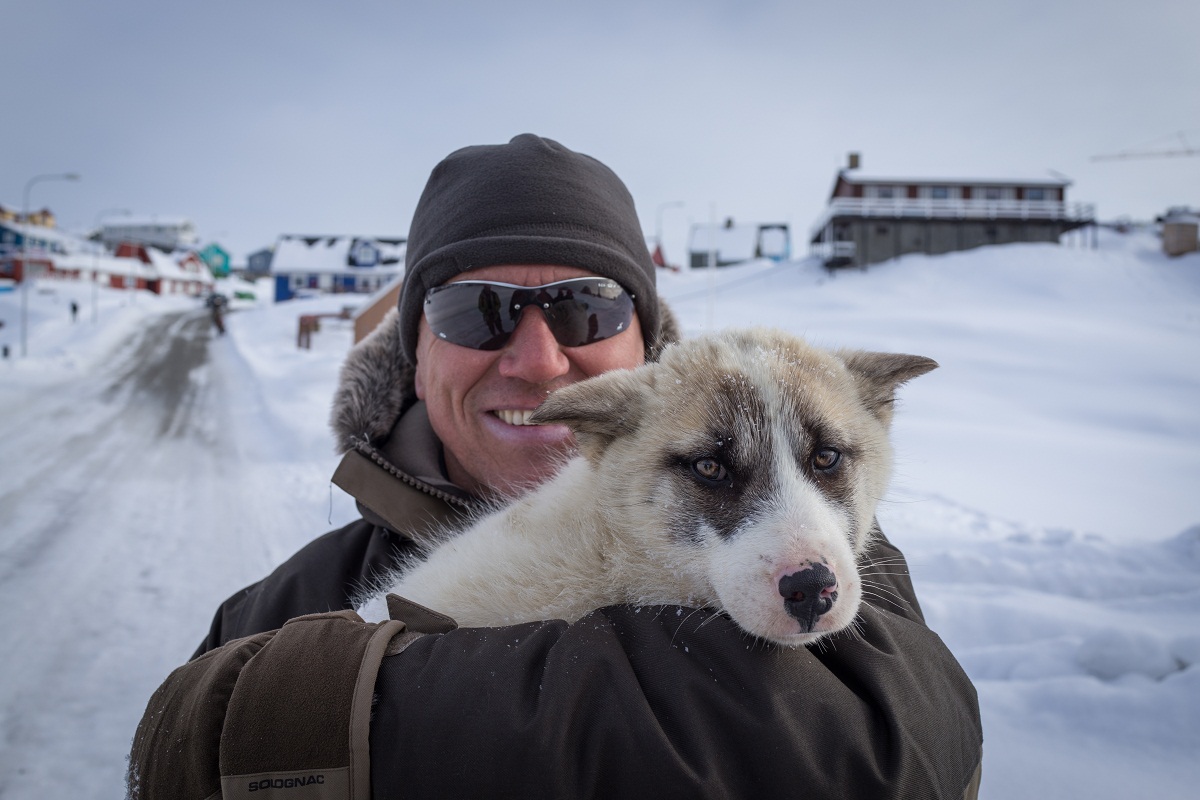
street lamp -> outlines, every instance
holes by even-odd
[[[101,228],[104,219],[110,216],[128,216],[132,213],[129,209],[123,208],[109,208],[101,211],[97,216],[95,225],[97,229]],[[103,238],[101,235],[101,242],[103,242]]]
[[[661,248],[662,242],[662,220],[665,209],[672,207],[681,207],[685,205],[684,201],[667,201],[659,204],[656,214],[656,242]]]
[[[94,267],[92,279],[92,304],[93,308],[92,323],[98,322],[97,302],[98,288],[98,257],[100,252],[105,250],[102,228],[102,220],[109,215],[120,215],[127,216],[131,214],[131,210],[120,208],[111,208],[101,211],[97,216],[95,225],[99,238],[97,245],[98,250],[94,252]]]
[[[21,322],[21,354],[23,358],[27,355],[28,307],[28,287],[31,276],[28,254],[30,220],[29,197],[32,186],[39,182],[54,180],[60,180],[79,181],[80,175],[76,173],[55,173],[35,176],[28,181],[24,188],[22,206],[24,228],[22,242],[22,299]]]
[[[684,201],[669,201],[658,204],[656,214],[656,247],[665,267],[667,263],[662,241],[663,213],[667,208],[676,207],[681,207],[685,205]]]

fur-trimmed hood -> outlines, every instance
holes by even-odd
[[[399,315],[396,309],[391,309],[372,333],[352,348],[340,371],[338,386],[333,399],[330,423],[335,439],[335,451],[340,454],[354,448],[354,442],[377,443],[387,436],[403,412],[416,401],[414,382],[414,368],[403,355],[400,336]],[[646,343],[646,360],[655,361],[664,347],[681,339],[677,320],[660,297],[660,325],[658,338]]]

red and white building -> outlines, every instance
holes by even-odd
[[[56,229],[6,220],[0,223],[0,276],[19,282],[28,274],[41,278],[94,281],[113,288],[146,290],[159,294],[181,294],[191,296],[205,296],[213,290],[215,282],[211,271],[194,251],[168,254],[142,244],[122,243],[111,253],[101,245]]]
[[[810,251],[823,258],[826,267],[865,266],[910,253],[938,254],[986,245],[1019,242],[1059,242],[1064,233],[1095,224],[1094,206],[1084,203],[1068,203],[1066,197],[1069,181],[1037,178],[912,178],[864,175],[857,170],[857,159],[853,153],[849,167],[838,172],[826,208],[810,230]]]

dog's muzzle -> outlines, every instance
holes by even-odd
[[[788,614],[800,624],[804,632],[811,632],[818,619],[831,609],[838,596],[836,575],[824,564],[816,564],[806,569],[786,576],[779,580],[779,593],[784,599],[784,605]]]

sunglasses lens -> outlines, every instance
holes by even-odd
[[[428,291],[424,306],[424,311],[427,322],[438,337],[455,344],[478,350],[495,350],[504,346],[516,324],[510,321],[506,326],[504,310],[511,302],[512,290],[504,286],[482,282],[461,282],[444,285]]]
[[[552,333],[561,346],[578,347],[612,337],[625,330],[631,322],[634,308],[633,300],[617,283],[605,278],[578,278],[535,287],[524,287],[484,281],[467,281],[445,284],[430,290],[426,295],[424,310],[427,322],[438,337],[455,344],[479,350],[497,350],[506,344],[526,307],[532,304],[541,310]]]
[[[583,346],[610,338],[625,330],[631,321],[633,310],[633,301],[617,283],[606,279],[585,279],[573,286],[561,284],[555,285],[538,298],[547,322],[559,344],[569,347]]]

